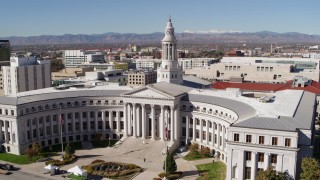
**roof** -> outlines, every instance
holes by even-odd
[[[17,96],[0,96],[0,104],[9,105],[18,105],[23,104],[40,101],[52,99],[76,98],[79,97],[120,97],[121,94],[131,90],[131,88],[124,86],[108,87],[104,86],[102,87],[97,87],[86,89],[72,89],[60,90],[56,90],[53,88],[48,88],[30,91],[20,93],[19,92]]]
[[[236,122],[231,126],[236,127],[241,127],[250,128],[265,129],[285,131],[296,131],[296,129],[312,129],[313,123],[313,114],[315,103],[315,95],[309,92],[304,92],[301,98],[298,106],[293,117],[285,116],[279,116],[278,118],[266,117],[262,117],[256,116],[243,121],[238,121]]]
[[[210,85],[211,83],[211,82],[197,77],[192,75],[184,75],[183,77],[183,81],[187,81],[203,85]]]
[[[289,82],[281,84],[261,83],[241,83],[221,82],[215,82],[212,87],[215,89],[237,88],[244,90],[255,91],[273,91],[273,92],[282,90],[291,89],[298,90],[302,90],[316,94],[320,94],[320,83],[315,81],[312,81],[311,85],[303,87],[292,87],[292,81],[287,81]]]
[[[192,90],[193,89],[185,86],[170,83],[166,82],[158,82],[158,83],[146,85],[148,86],[155,89],[170,95],[176,97],[186,93]]]
[[[246,119],[255,115],[256,113],[256,109],[248,104],[244,103],[243,102],[225,98],[224,97],[210,96],[193,94],[189,93],[188,95],[183,97],[182,100],[185,101],[189,101],[206,103],[223,107],[227,108],[233,111],[238,115],[240,120]]]

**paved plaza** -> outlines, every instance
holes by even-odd
[[[59,168],[62,170],[67,170],[77,165],[81,166],[86,165],[90,163],[94,160],[98,159],[106,161],[113,161],[127,163],[132,163],[146,169],[145,171],[134,178],[134,179],[139,180],[144,180],[153,179],[154,177],[158,177],[158,173],[163,172],[163,163],[166,156],[161,153],[165,147],[165,143],[157,140],[147,140],[143,141],[140,139],[130,137],[122,142],[121,141],[112,148],[101,148],[77,150],[76,155],[80,157],[77,161],[72,164],[66,165]],[[7,176],[5,175],[0,175],[0,179],[15,179],[19,180],[42,179],[63,179],[62,175],[51,176],[48,174],[43,174],[44,162],[37,162],[27,165],[17,165],[15,166],[21,169],[18,171],[14,171],[13,174]],[[182,171],[183,173],[181,179],[186,179],[190,180],[198,178],[198,172],[195,166],[196,164],[200,164],[212,162],[212,158],[202,160],[192,161],[186,161],[182,159],[182,154],[176,155],[176,162],[178,167],[178,171]],[[59,155],[51,158],[55,159],[59,159]],[[146,160],[144,163],[144,157]]]

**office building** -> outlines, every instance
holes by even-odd
[[[137,70],[135,71],[129,71],[128,74],[128,81],[127,85],[130,86],[144,86],[148,84],[152,84],[157,82],[157,72],[153,70],[145,71]]]

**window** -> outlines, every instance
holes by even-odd
[[[245,151],[245,157],[246,161],[251,161],[251,152],[247,151]]]
[[[234,134],[234,140],[235,142],[239,142],[239,134]]]
[[[245,179],[251,179],[251,167],[245,167]]]
[[[264,136],[259,136],[259,144],[264,144]]]
[[[275,154],[271,154],[271,163],[277,163],[277,155]]]
[[[286,147],[290,147],[291,145],[291,139],[289,138],[285,138],[285,145]]]
[[[277,145],[278,143],[278,138],[276,137],[272,137],[272,145]]]
[[[196,119],[196,125],[200,125],[200,123],[199,119]]]
[[[252,137],[251,135],[246,135],[246,143],[251,143]]]
[[[264,162],[264,153],[258,153],[258,162]]]

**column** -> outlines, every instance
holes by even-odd
[[[67,113],[64,114],[64,119],[62,119],[66,122],[64,124],[66,139],[66,141],[67,143],[69,138],[67,138],[68,130],[68,120]]]
[[[277,164],[276,169],[277,171],[281,171],[282,173],[283,169],[283,156],[285,155],[282,154],[278,154],[277,157]]]
[[[170,141],[173,142],[174,138],[174,106],[171,106],[170,109],[170,125],[171,127],[170,128],[171,132],[170,135],[171,133],[170,137]]]
[[[132,111],[131,106],[132,105],[128,104],[128,110],[127,108],[128,112],[128,135],[132,135]]]
[[[2,123],[4,123],[4,121],[0,120],[0,144],[3,141],[3,133],[2,133],[2,127],[4,127],[2,126]],[[27,132],[27,129],[26,129],[26,132]],[[26,136],[26,137],[28,137]],[[26,138],[26,139],[28,139]]]
[[[222,125],[222,150],[224,150],[225,146],[225,126]]]
[[[137,123],[136,121],[137,128],[136,126],[137,132],[137,137],[141,137],[141,121],[140,108],[141,107],[137,106],[136,111],[136,119]]]
[[[174,135],[175,133],[175,138],[173,139],[177,140],[180,139],[181,135],[180,132],[181,132],[180,128],[181,130],[180,124],[181,126],[179,115],[179,107],[180,107],[178,104],[174,110],[174,125],[175,131]]]
[[[186,116],[186,146],[188,144],[189,134],[189,118],[190,117]]]
[[[206,144],[209,145],[209,120],[206,120]]]
[[[151,119],[151,123],[152,133],[151,131],[152,135],[151,133],[152,137],[152,140],[155,140],[155,105],[152,104],[151,107],[151,113],[152,117]]]
[[[113,112],[112,111],[107,112],[109,113],[108,119],[109,121],[109,131],[110,133],[113,128],[112,124],[113,126],[113,122],[112,120]]]
[[[160,106],[161,110],[160,115],[161,118],[159,119],[160,129],[159,127],[160,131],[160,132],[159,134],[162,141],[165,141],[166,138],[165,135],[166,137],[165,132],[164,117],[164,106],[162,105]]]
[[[103,137],[105,132],[106,130],[106,126],[105,128],[106,124],[105,111],[102,111],[101,114],[102,121],[102,125]]]
[[[127,109],[128,103],[124,103],[124,112],[123,110],[124,114],[123,112],[124,118],[123,117],[124,123],[124,135],[125,137],[128,136],[128,115],[127,111],[128,107]]]
[[[94,120],[95,132],[98,132],[98,111],[94,111]]]
[[[257,169],[257,152],[252,152],[251,157],[252,155],[251,160],[251,179],[254,180],[255,180],[256,173]]]
[[[215,124],[216,123],[212,122],[212,130],[211,128],[212,134],[212,145],[214,148],[215,144],[215,138],[214,140],[215,134]]]
[[[193,118],[193,142],[197,141],[196,140],[196,118]]]
[[[202,119],[198,119],[200,120],[200,130],[199,135],[200,139],[200,143],[202,143],[203,139],[203,120]]]
[[[87,126],[88,130],[86,131],[90,132],[91,130],[90,117],[90,112],[87,112],[86,110],[86,116]]]
[[[238,172],[238,179],[244,179],[244,170],[245,164],[244,166],[245,162],[244,155],[244,150],[239,150],[238,159],[239,157],[239,164],[237,164]]]
[[[79,112],[79,119],[80,129],[81,135],[83,131],[83,116],[82,112]],[[82,134],[81,136],[81,138],[82,138]],[[82,140],[82,139],[81,139],[81,140]]]
[[[264,157],[264,161],[265,167],[264,166],[265,170],[269,167],[270,163],[270,153],[265,153]]]
[[[116,112],[117,124],[117,132],[120,132],[121,131],[120,124],[120,111],[118,111]]]
[[[142,139],[146,139],[146,117],[145,104],[141,104],[142,110],[141,119],[142,117]]]
[[[36,119],[36,126],[37,136],[37,140],[40,140],[40,133],[39,120],[38,118],[34,118]]]
[[[217,124],[217,146],[219,150],[220,148],[220,124]]]
[[[5,138],[5,142],[8,143],[9,142],[8,135],[8,121],[4,121],[4,128],[5,134],[4,132]],[[34,135],[32,133],[31,131],[31,135]]]
[[[232,174],[236,172],[233,172],[232,163],[233,153],[233,149],[228,149],[227,152],[228,156],[229,154],[227,161],[227,170],[226,179],[232,179]],[[214,128],[212,125],[213,129],[214,129]]]
[[[49,116],[50,120],[50,128],[51,134],[50,132],[51,136],[52,138],[54,134],[54,128],[53,128],[54,126],[53,121],[53,117],[52,116],[54,115],[51,115]],[[32,125],[31,123],[30,126]],[[31,131],[30,134],[31,136]]]
[[[43,125],[42,123],[43,127],[43,137],[46,138],[47,136],[47,129],[46,128],[47,124],[46,117],[43,116],[42,118],[43,120]],[[18,135],[18,134],[17,133],[17,135]]]
[[[137,126],[136,122],[137,124],[136,119],[136,105],[137,104],[133,103],[133,108],[132,110],[133,114],[133,136],[136,137],[137,137]]]

